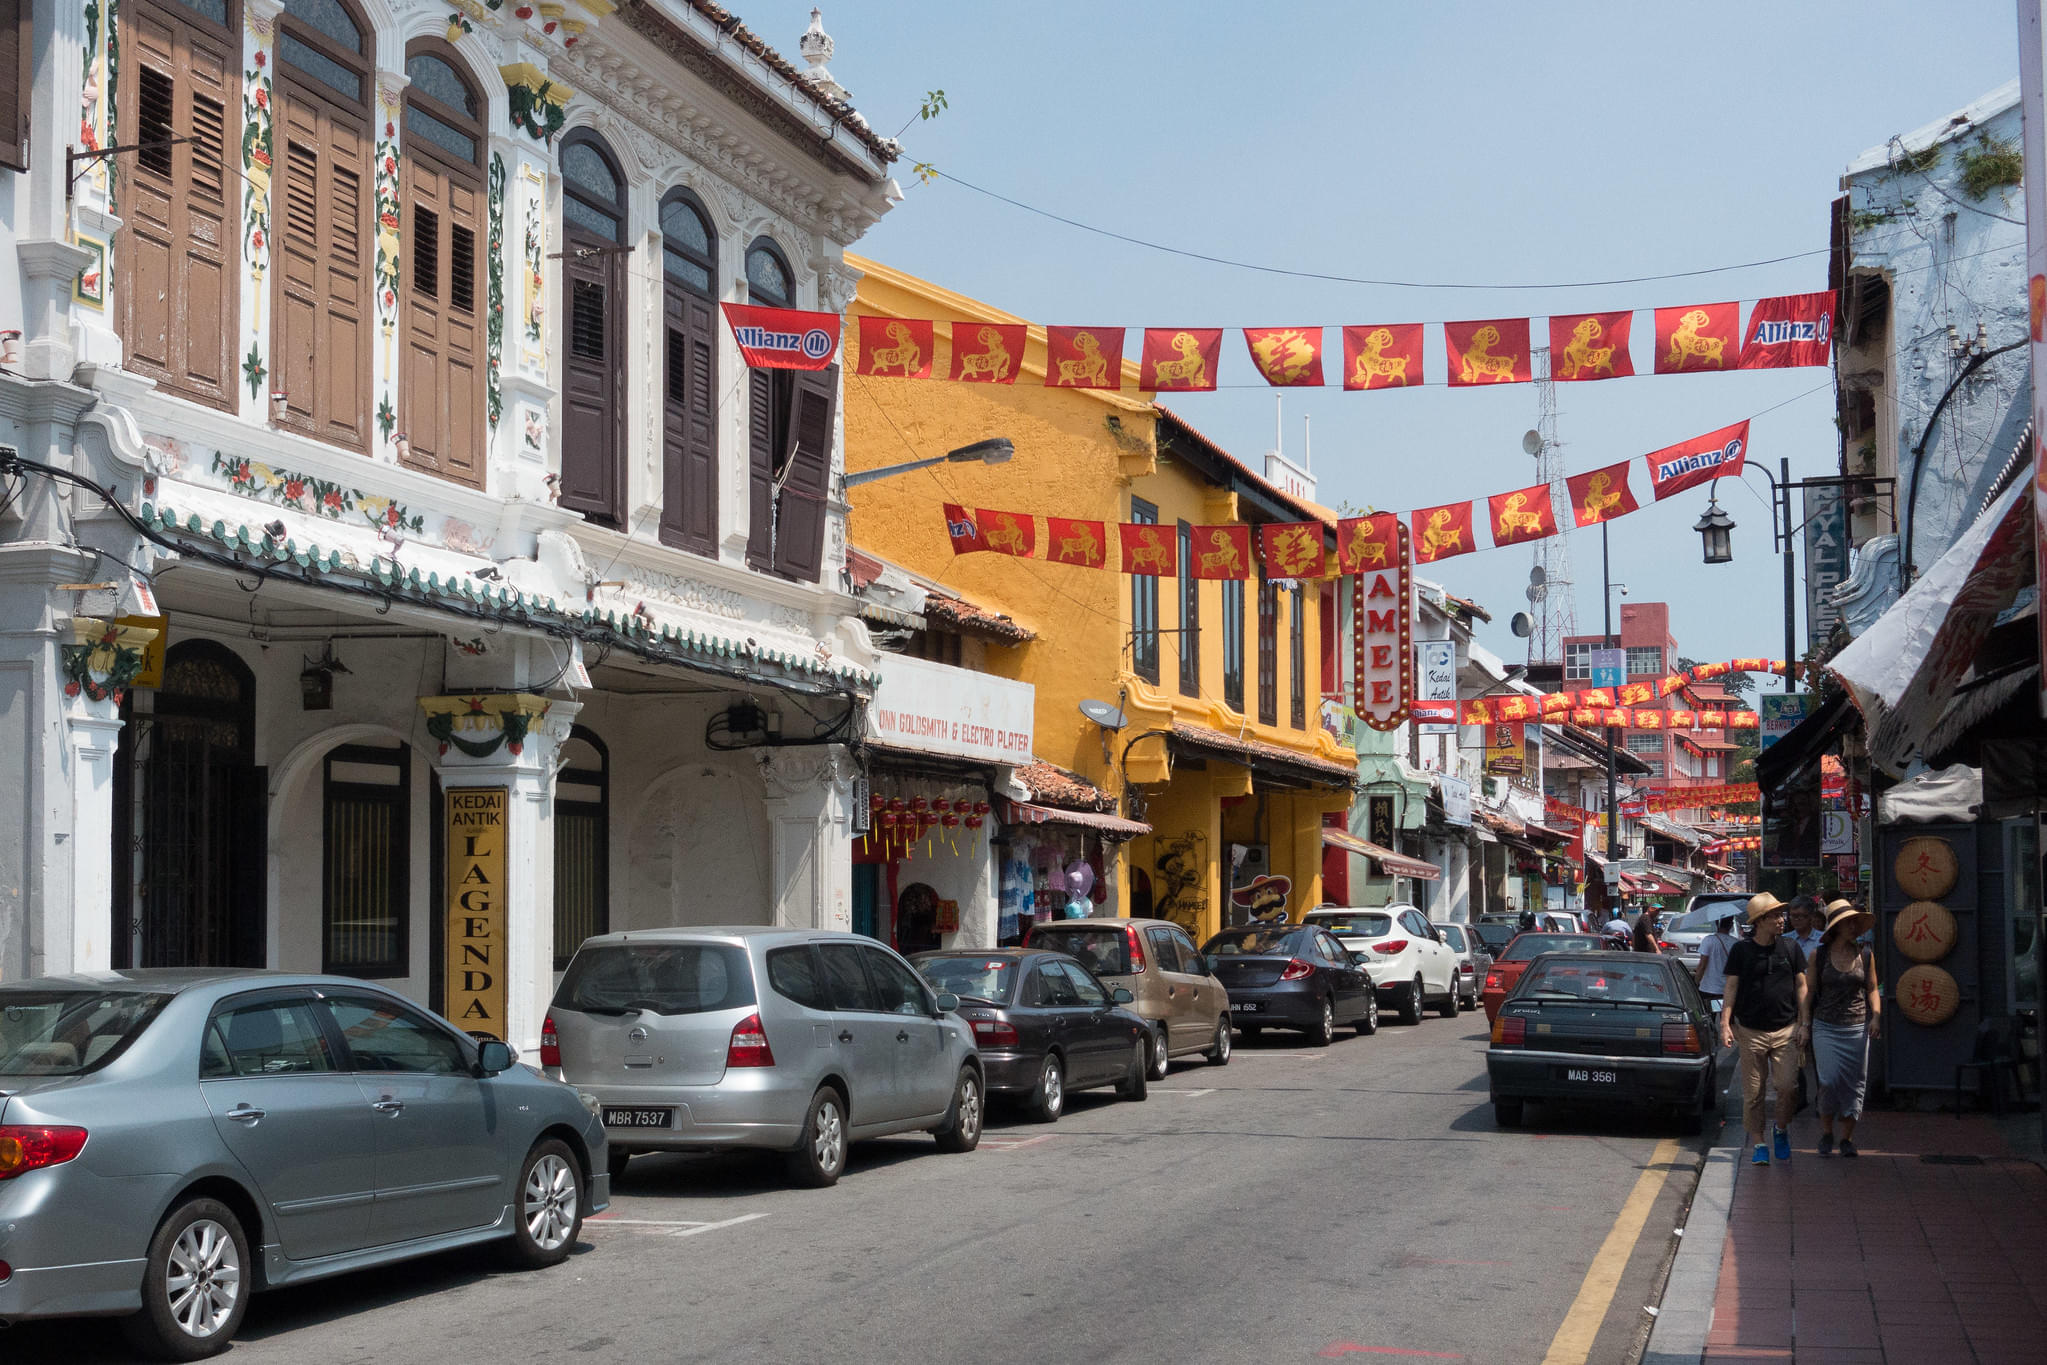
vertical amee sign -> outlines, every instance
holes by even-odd
[[[1356,670],[1354,707],[1364,724],[1378,731],[1393,731],[1408,719],[1413,659],[1411,642],[1412,596],[1409,535],[1405,525],[1396,523],[1393,562],[1361,566],[1354,585]]]
[[[2047,460],[2040,457],[2047,433],[2047,326],[2047,219],[2047,84],[2042,83],[2047,29],[2043,29],[2041,0],[2017,0],[2024,160],[2023,201],[2025,206],[2030,340],[2029,354],[2033,393],[2032,438],[2034,442],[2032,522],[2037,581],[2047,584]],[[2039,705],[2047,716],[2047,611],[2037,612],[2040,650]]]

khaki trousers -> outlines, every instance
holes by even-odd
[[[1788,1129],[1796,1108],[1800,1054],[1793,1042],[1795,1025],[1772,1031],[1750,1030],[1736,1021],[1731,1028],[1742,1071],[1744,1127],[1750,1141],[1760,1140],[1765,1134],[1764,1110],[1766,1085],[1775,1090],[1775,1126]]]

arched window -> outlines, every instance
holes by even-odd
[[[673,189],[663,200],[660,211],[663,251],[664,374],[663,379],[663,503],[660,533],[663,542],[706,555],[716,555],[718,470],[717,243],[702,203],[687,189]]]
[[[749,532],[748,563],[757,569],[798,580],[817,581],[821,575],[826,506],[831,470],[831,430],[837,390],[837,366],[821,372],[755,369],[750,371]],[[755,305],[794,307],[794,277],[782,248],[765,236],[749,245],[745,261],[749,300]]]
[[[234,109],[235,172],[240,170],[242,23],[239,0],[129,0],[120,13],[120,57],[115,95],[116,143],[138,149],[118,159],[122,226],[113,249],[124,273],[114,306],[127,369],[155,380],[160,390],[231,412],[237,406],[240,312],[237,252],[243,197],[241,178],[229,170],[227,110]],[[274,174],[269,148],[254,146],[249,178]]]
[[[623,425],[626,364],[623,323],[624,279],[625,180],[612,153],[596,134],[578,129],[563,140],[560,156],[563,185],[562,307],[559,316],[565,320],[563,427],[561,434],[561,505],[580,511],[594,523],[622,527],[624,496]]]
[[[399,381],[399,427],[408,439],[400,448],[401,462],[472,486],[481,485],[485,468],[484,327],[478,288],[487,215],[483,164],[485,106],[458,55],[441,39],[421,39],[408,48],[403,118],[402,217],[406,256],[401,288],[404,355]]]
[[[608,932],[608,749],[593,731],[576,725],[561,750],[553,817],[555,837],[554,969],[564,969],[584,939]]]
[[[372,42],[368,25],[348,0],[288,0],[278,22],[273,177],[282,190],[272,195],[273,389],[286,395],[280,425],[356,450],[368,450],[372,383],[373,280],[387,290],[400,253],[396,222],[370,229],[375,218]]]

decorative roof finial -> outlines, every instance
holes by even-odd
[[[835,53],[835,45],[831,37],[824,31],[820,9],[813,7],[809,25],[799,41],[799,52],[811,68],[802,76],[819,94],[841,101],[849,101],[848,93],[831,75],[826,65]]]

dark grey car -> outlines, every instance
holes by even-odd
[[[252,1292],[500,1238],[516,1264],[539,1267],[565,1259],[586,1215],[608,1205],[604,1128],[576,1091],[520,1066],[505,1043],[475,1040],[385,989],[347,978],[259,972],[138,970],[41,979],[0,986],[0,1324],[41,1317],[124,1314],[138,1347],[174,1359],[193,1359],[226,1349]]]

